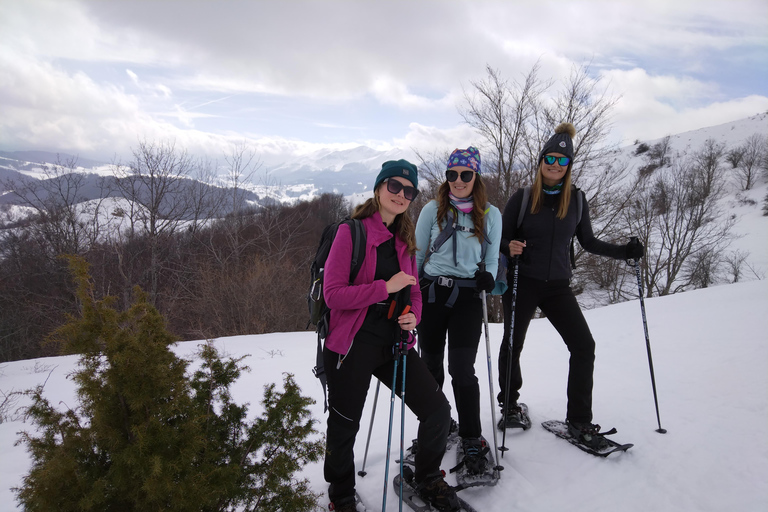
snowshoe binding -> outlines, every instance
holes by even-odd
[[[418,484],[415,483],[413,470],[406,465],[403,469],[403,476],[402,480],[399,474],[394,477],[393,484],[396,492],[400,493],[400,486],[402,481],[402,496],[404,503],[417,512],[449,511],[454,512],[476,512],[476,510],[456,495],[456,489],[447,484],[444,479],[444,473],[441,471],[428,476],[424,481]]]
[[[338,500],[329,504],[328,509],[333,512],[364,512],[368,510],[363,504],[357,492],[355,495]]]
[[[482,436],[479,438],[466,438],[462,440],[457,449],[457,465],[449,471],[456,474],[458,488],[463,489],[469,487],[489,485],[495,485],[500,477],[499,472],[495,470],[493,454],[491,453],[491,449],[486,440]]]
[[[583,423],[575,422],[565,422],[554,420],[550,420],[542,423],[544,428],[586,452],[590,453],[597,456],[606,457],[611,453],[620,452],[625,452],[631,448],[634,444],[620,444],[604,436],[616,434],[616,429],[614,428],[604,432],[599,431],[601,426],[587,422]]]
[[[418,451],[418,440],[413,438],[411,446],[406,449],[404,454],[403,463],[408,464],[415,467],[415,456]],[[446,451],[452,448],[458,441],[458,424],[455,420],[451,419],[451,423],[447,440]],[[395,462],[400,463],[399,458]]]
[[[519,428],[526,430],[530,428],[532,424],[528,411],[528,406],[524,403],[515,403],[507,407],[502,406],[501,417],[497,425],[498,430],[502,431],[506,429]]]

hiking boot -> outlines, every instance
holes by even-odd
[[[357,512],[356,501],[355,496],[349,496],[336,501],[329,504],[329,510],[335,512]]]
[[[581,443],[591,448],[598,449],[605,443],[604,434],[600,432],[600,425],[589,423],[591,422],[574,422],[567,419],[568,430],[570,435]]]
[[[508,428],[520,428],[527,429],[530,425],[530,420],[527,416],[522,406],[517,403],[514,403],[507,407],[502,406],[501,417],[497,425],[498,430],[502,431]]]
[[[467,473],[476,475],[485,473],[488,467],[488,460],[486,456],[490,449],[482,438],[462,438],[462,446],[464,453],[463,464]]]
[[[454,489],[444,481],[444,474],[441,470],[440,472],[427,476],[423,482],[416,484],[415,489],[420,498],[429,504],[438,511],[456,511],[460,510],[460,504],[458,498]]]

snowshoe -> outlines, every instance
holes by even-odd
[[[450,511],[455,512],[477,512],[474,508],[456,495],[456,490],[444,481],[444,475],[442,471],[430,476],[423,482],[417,485],[415,484],[413,470],[408,466],[404,466],[402,481],[399,474],[394,477],[393,485],[397,493],[400,493],[400,487],[402,482],[402,496],[403,502],[416,512]]]
[[[617,432],[615,428],[605,432],[600,432],[600,426],[589,423],[568,423],[556,420],[550,420],[542,423],[544,428],[584,451],[597,456],[606,457],[611,453],[620,452],[625,452],[631,448],[634,444],[620,444],[604,436],[615,434]]]
[[[513,404],[508,408],[502,407],[501,418],[497,425],[498,430],[502,431],[511,428],[519,428],[526,430],[530,428],[532,424],[528,411],[528,406],[524,403],[517,404]]]
[[[462,440],[457,449],[457,465],[449,471],[454,474],[455,472],[459,490],[469,487],[489,485],[494,485],[498,482],[500,475],[498,471],[496,471],[494,457],[486,440],[482,437],[474,439],[469,438]]]
[[[404,455],[403,463],[415,466],[415,456],[418,451],[418,440],[413,438],[411,446],[406,449]],[[451,419],[451,425],[449,431],[446,447],[446,451],[450,450],[458,441],[458,424],[455,420]],[[398,458],[395,463],[401,463]]]

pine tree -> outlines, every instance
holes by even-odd
[[[113,298],[95,300],[86,262],[72,257],[69,266],[76,280],[81,313],[54,332],[51,338],[69,352],[80,353],[78,369],[73,375],[77,388],[78,407],[61,411],[49,403],[41,386],[31,391],[32,404],[27,411],[38,428],[38,434],[22,433],[22,440],[32,455],[32,467],[15,493],[26,511],[113,511],[144,510],[199,511],[250,510],[301,511],[313,509],[317,497],[310,492],[306,481],[298,481],[293,475],[306,462],[318,460],[322,453],[322,442],[308,440],[317,433],[307,407],[313,400],[302,396],[291,375],[285,375],[283,393],[276,391],[274,383],[265,387],[263,416],[249,423],[246,418],[248,407],[233,403],[229,388],[246,368],[239,360],[221,358],[211,342],[200,347],[201,367],[191,377],[186,374],[187,364],[169,349],[175,338],[164,327],[164,319],[137,288],[134,303],[126,312],[115,311]]]

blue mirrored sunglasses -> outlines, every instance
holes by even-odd
[[[564,157],[566,156],[558,157],[550,155],[544,155],[543,160],[547,165],[551,165],[557,162],[557,164],[564,167],[568,165],[570,161],[570,157]]]
[[[399,194],[402,189],[404,197],[407,201],[412,201],[419,195],[419,190],[416,188],[411,186],[407,186],[396,180],[390,180],[386,180],[387,190],[391,193],[395,195]]]

